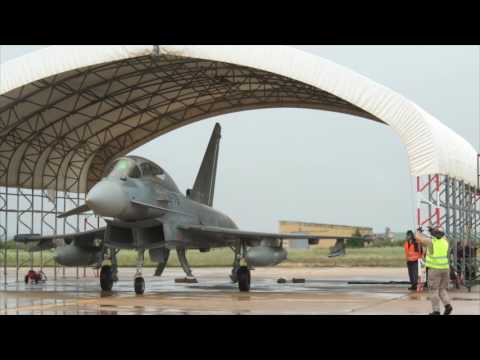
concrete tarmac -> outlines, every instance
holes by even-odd
[[[198,268],[193,270],[199,282],[195,284],[175,283],[173,279],[185,277],[180,268],[167,268],[161,278],[153,276],[154,268],[145,268],[144,273],[146,284],[145,295],[136,296],[133,289],[133,277],[136,269],[120,268],[119,279],[110,293],[101,293],[95,270],[87,268],[85,278],[81,268],[77,274],[76,269],[67,268],[64,278],[61,270],[57,270],[57,281],[53,277],[53,268],[46,269],[47,283],[25,285],[22,278],[28,269],[21,269],[19,282],[15,282],[15,268],[8,269],[7,285],[3,284],[3,273],[0,286],[0,314],[99,314],[103,315],[116,314],[324,314],[354,315],[369,314],[399,315],[404,314],[428,314],[431,310],[428,293],[418,293],[407,290],[408,284],[349,284],[348,281],[371,281],[376,282],[407,281],[407,268],[258,268],[252,272],[252,290],[248,293],[240,293],[236,284],[232,284],[228,276],[230,268]],[[464,314],[480,315],[480,287],[476,286],[469,292],[465,289],[451,289],[450,294],[454,308],[453,315]],[[292,283],[292,278],[304,278],[306,283]],[[288,280],[283,285],[276,282],[280,277]]]

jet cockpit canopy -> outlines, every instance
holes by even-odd
[[[124,178],[128,177],[133,178],[140,178],[142,175],[141,171],[135,160],[127,157],[123,157],[115,160],[112,165],[111,169],[108,173],[108,177]]]
[[[113,161],[111,165],[107,169],[106,173],[108,177],[125,178],[150,178],[160,182],[164,186],[173,191],[179,191],[178,188],[171,177],[159,166],[150,160],[141,157],[129,155],[131,156],[121,157]]]

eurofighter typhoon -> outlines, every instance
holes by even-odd
[[[250,291],[251,270],[256,267],[277,265],[288,257],[283,245],[283,239],[308,239],[311,244],[318,243],[319,239],[332,239],[332,236],[319,236],[254,232],[240,230],[228,216],[212,208],[214,193],[221,127],[216,123],[192,189],[187,190],[186,195],[182,194],[169,174],[153,162],[137,156],[120,157],[113,162],[106,174],[87,194],[85,204],[58,216],[64,217],[89,211],[104,218],[106,226],[94,230],[69,234],[44,236],[34,235],[16,235],[16,241],[27,244],[29,251],[37,251],[54,248],[56,261],[63,266],[94,266],[100,269],[100,285],[102,290],[111,292],[114,282],[118,281],[117,253],[123,249],[134,249],[137,253],[134,289],[137,294],[144,294],[145,282],[142,273],[144,254],[147,249],[151,260],[157,264],[155,275],[161,276],[172,250],[176,251],[181,265],[189,280],[196,282],[186,258],[187,248],[206,252],[213,248],[230,247],[234,253],[234,262],[230,277],[233,282],[237,283],[240,291]],[[331,256],[345,255],[344,237],[338,237],[336,246],[332,250]]]

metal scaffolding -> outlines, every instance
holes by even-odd
[[[480,243],[480,194],[477,188],[469,185],[464,182],[445,175],[436,174],[417,178],[417,212],[416,217],[418,226],[442,226],[445,230],[446,236],[449,241],[450,249],[450,259],[451,279],[458,288],[461,284],[470,290],[480,275],[479,268],[480,263],[476,253]]]
[[[50,250],[36,252],[29,252],[15,242],[14,248],[7,249],[7,240],[13,240],[13,234],[40,234],[45,235],[89,230],[100,226],[100,218],[87,213],[75,215],[64,219],[56,218],[59,214],[80,205],[84,202],[84,194],[64,191],[50,194],[44,190],[37,190],[18,188],[3,188],[0,197],[0,236],[4,245],[1,254],[3,282],[7,283],[7,254],[14,255],[15,277],[16,281],[23,281],[20,272],[22,267],[37,268],[42,271],[45,265],[54,265],[54,280],[58,277],[57,270],[61,270],[61,274],[65,277],[65,268],[57,264],[54,260]],[[76,277],[80,278],[80,269],[76,267]],[[86,269],[83,267],[83,276],[86,276]]]

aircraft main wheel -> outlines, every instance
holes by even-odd
[[[102,290],[105,291],[111,291],[113,286],[113,273],[110,265],[105,265],[101,267],[100,276],[100,285]]]
[[[251,281],[250,270],[245,266],[241,266],[237,271],[237,275],[239,290],[243,292],[248,292],[250,289],[250,279]]]
[[[143,277],[137,277],[136,279],[135,277],[134,283],[135,293],[139,295],[141,295],[144,293],[145,289],[145,282]]]

